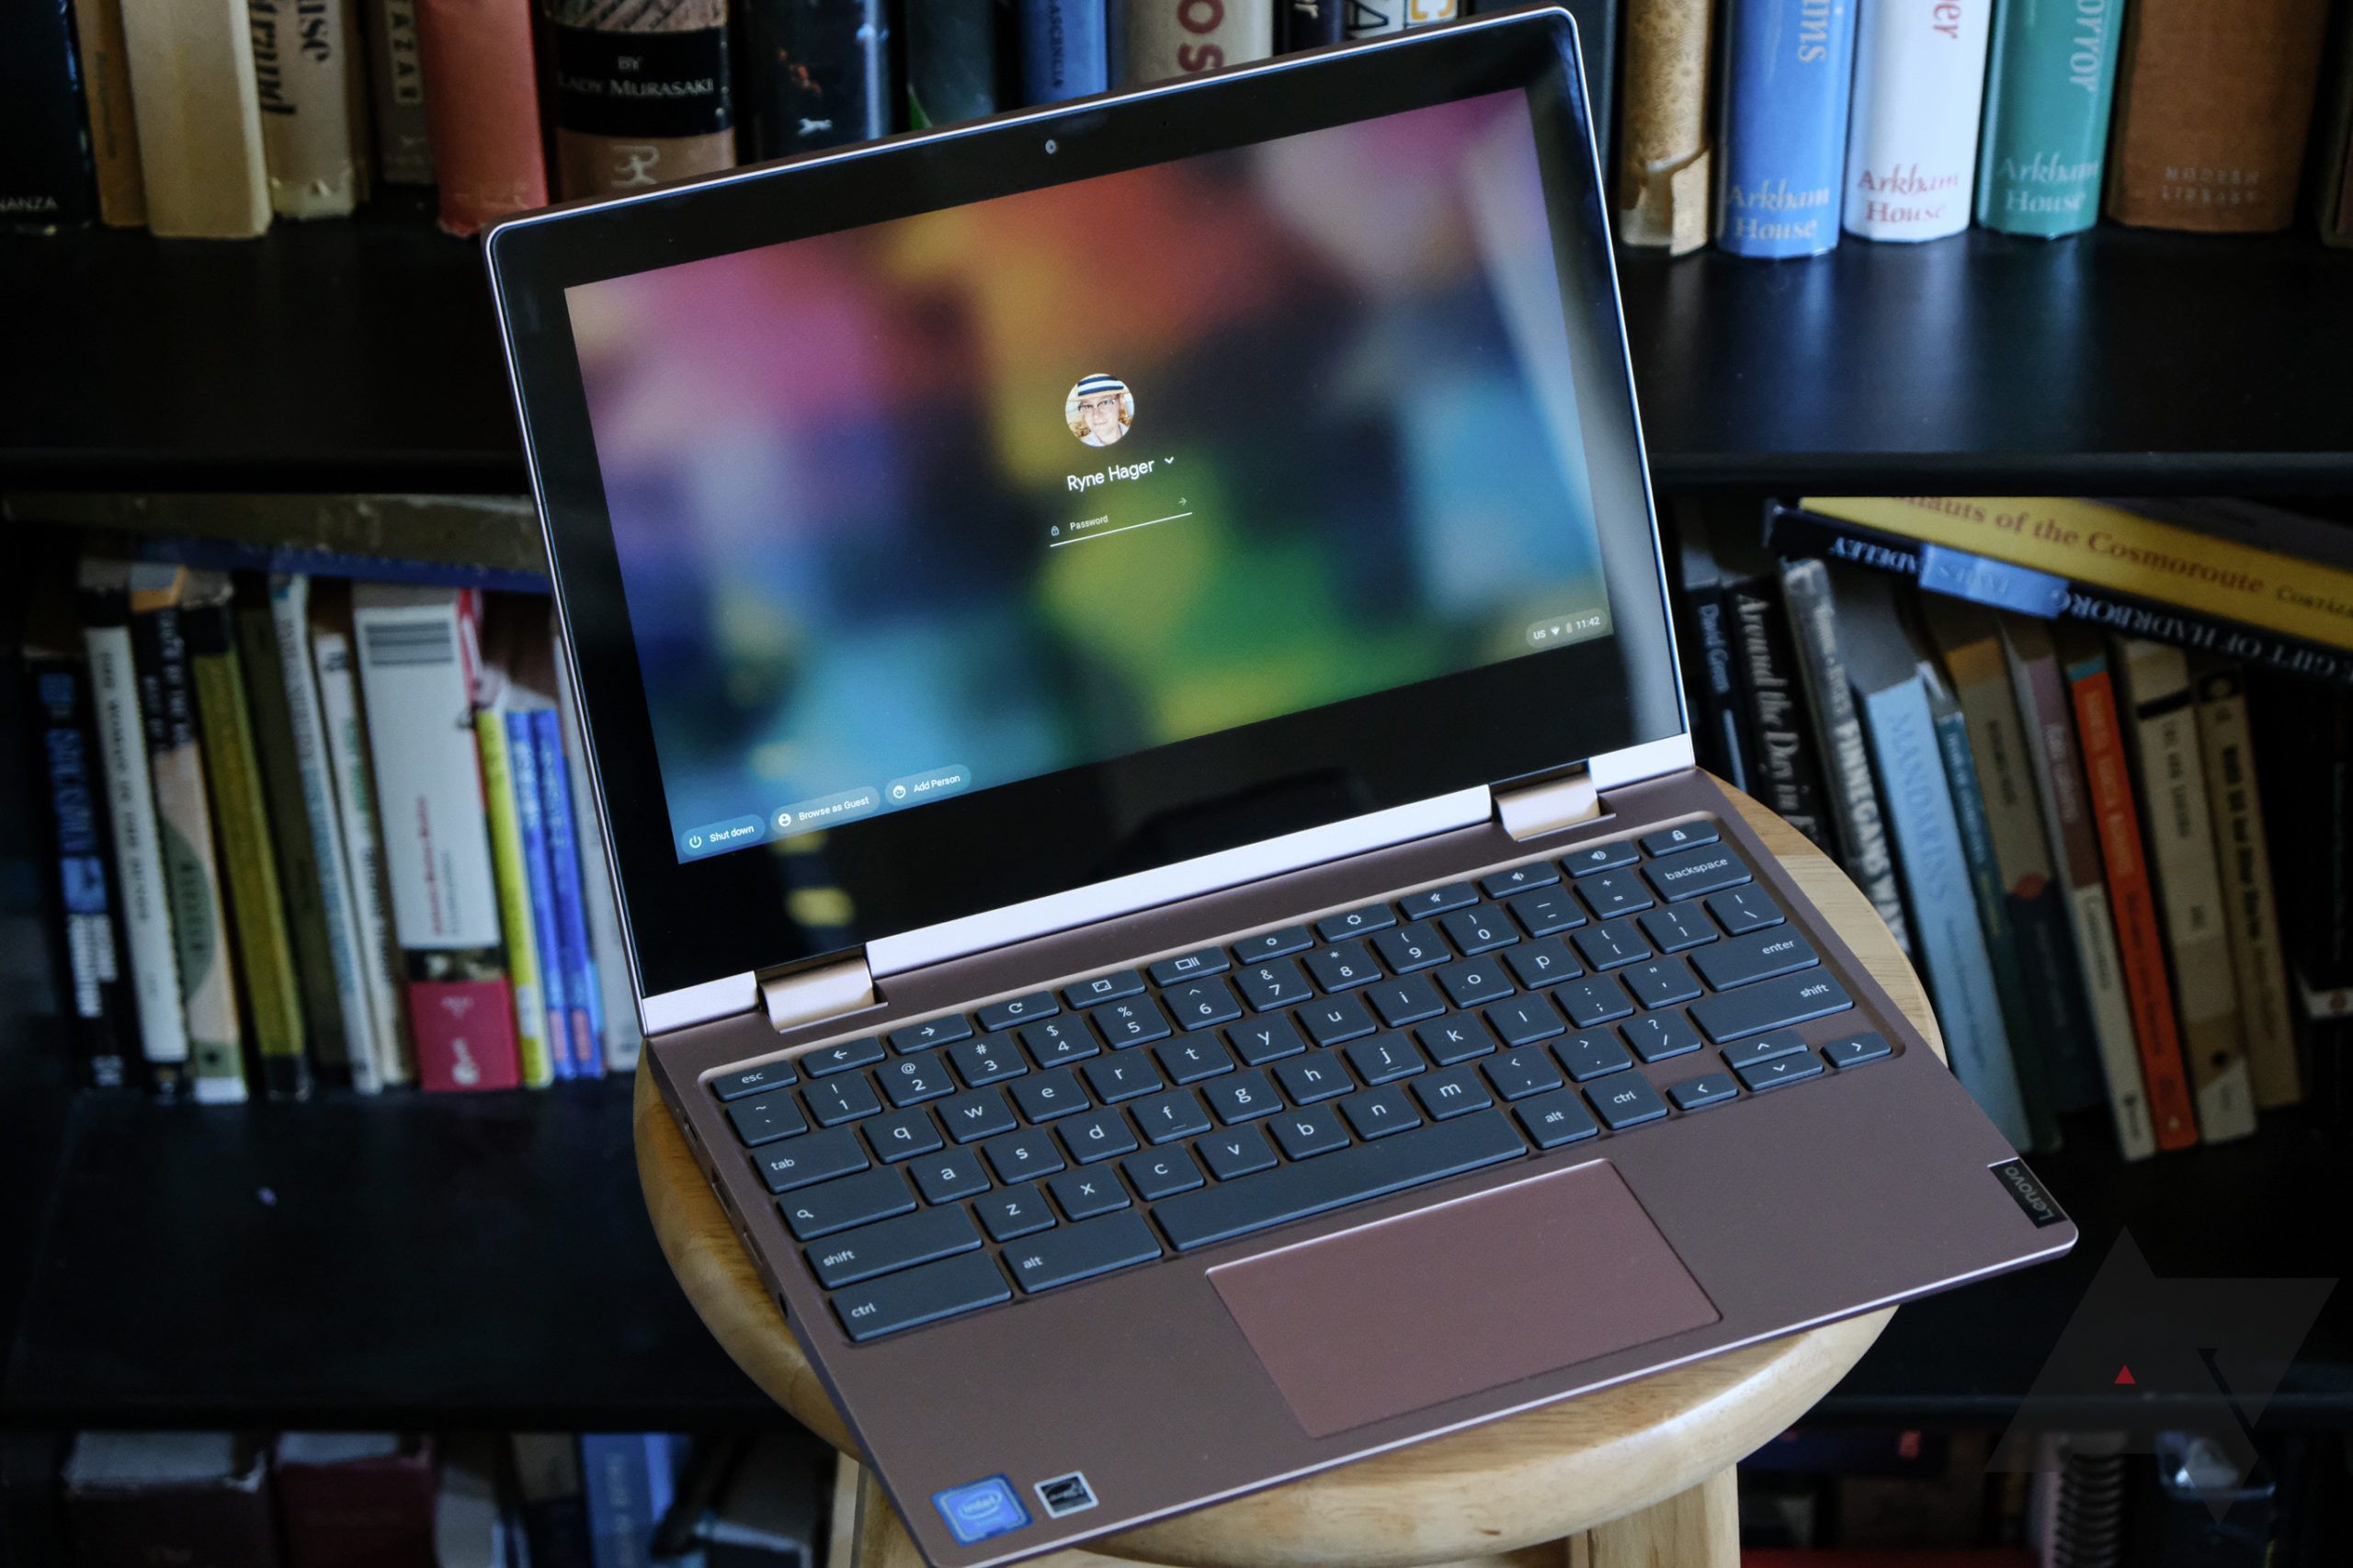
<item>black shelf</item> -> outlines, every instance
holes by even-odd
[[[2324,493],[2353,485],[2353,253],[2327,251],[2302,233],[2258,238],[2177,235],[2107,228],[2055,244],[1978,233],[1919,246],[1848,242],[1828,257],[1789,263],[1621,252],[1622,280],[1654,475],[1668,488]],[[522,493],[526,485],[477,244],[438,233],[421,209],[376,209],[353,221],[280,224],[257,242],[167,242],[120,231],[0,238],[0,290],[29,303],[0,369],[0,488]]]

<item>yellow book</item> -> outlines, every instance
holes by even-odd
[[[2180,608],[2344,651],[2353,651],[2353,572],[2248,545],[2089,501],[2030,497],[1808,497],[1800,504],[1808,511],[2044,573],[2078,583]]]
[[[553,1080],[532,912],[509,759],[505,712],[484,709],[474,715],[488,812],[492,857],[514,1002],[522,1077],[527,1086],[542,1087]]]

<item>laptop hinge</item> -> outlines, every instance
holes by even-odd
[[[1566,773],[1554,776],[1535,784],[1493,790],[1496,820],[1514,839],[1524,840],[1596,819],[1601,814],[1600,796],[1587,767],[1581,764]]]
[[[820,966],[760,977],[759,984],[772,1027],[780,1033],[874,1006],[877,1000],[873,977],[865,956],[861,953]]]

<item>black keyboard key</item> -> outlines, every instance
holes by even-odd
[[[1539,1150],[1549,1150],[1597,1135],[1598,1126],[1574,1090],[1562,1089],[1521,1101],[1514,1107],[1514,1114]]]
[[[1506,962],[1521,985],[1536,990],[1583,975],[1586,971],[1560,937],[1545,937],[1508,949],[1505,955]]]
[[[1062,994],[1066,1005],[1074,1009],[1082,1009],[1142,994],[1147,986],[1142,973],[1133,969],[1123,969],[1114,972],[1065,985]]]
[[[1158,1144],[1210,1131],[1211,1123],[1195,1091],[1188,1088],[1175,1089],[1131,1104],[1131,1113],[1146,1141]]]
[[[891,1031],[887,1037],[893,1050],[902,1052],[911,1052],[948,1044],[971,1038],[974,1032],[972,1020],[961,1015],[949,1015],[904,1026]]]
[[[948,1099],[938,1108],[941,1123],[958,1143],[969,1142],[1012,1131],[1018,1123],[1001,1089],[990,1088],[973,1091]]]
[[[810,1118],[821,1126],[830,1127],[879,1112],[881,1107],[870,1085],[862,1074],[813,1083],[804,1090],[804,1099]]]
[[[1696,998],[1702,991],[1689,966],[1681,958],[1670,957],[1635,964],[1619,972],[1617,979],[1631,992],[1639,1005],[1645,1008],[1664,1007]]]
[[[1472,1016],[1458,1015],[1421,1025],[1413,1034],[1431,1061],[1441,1066],[1449,1066],[1495,1051],[1495,1041]]]
[[[1777,1056],[1736,1069],[1736,1075],[1752,1092],[1759,1092],[1819,1076],[1825,1071],[1822,1060],[1810,1051]]]
[[[1377,984],[1364,994],[1384,1024],[1391,1028],[1402,1028],[1440,1016],[1449,1009],[1428,976],[1415,975]]]
[[[946,1053],[958,1074],[968,1087],[978,1088],[1025,1074],[1029,1069],[1010,1038],[1002,1034],[992,1034],[949,1047]]]
[[[756,1152],[752,1157],[770,1193],[779,1194],[866,1169],[871,1162],[849,1128],[815,1131]]]
[[[1306,1043],[1288,1017],[1279,1015],[1236,1023],[1224,1028],[1222,1035],[1238,1058],[1246,1064],[1256,1066],[1302,1053],[1306,1050]]]
[[[1631,870],[1618,869],[1584,877],[1575,884],[1580,897],[1596,920],[1608,920],[1650,907],[1654,902],[1644,882]]]
[[[1572,1082],[1584,1083],[1631,1068],[1634,1062],[1630,1052],[1619,1040],[1605,1033],[1581,1033],[1552,1044],[1552,1051]]]
[[[1150,1203],[1204,1185],[1204,1178],[1198,1165],[1185,1148],[1176,1147],[1141,1152],[1122,1160],[1120,1166],[1141,1199]]]
[[[1710,987],[1720,991],[1819,966],[1819,956],[1803,936],[1794,929],[1784,927],[1727,938],[1695,955],[1692,961]]]
[[[1666,856],[1680,850],[1715,844],[1720,840],[1720,831],[1714,822],[1703,819],[1665,828],[1643,835],[1639,841],[1644,853],[1654,857]]]
[[[860,1129],[879,1162],[892,1165],[940,1149],[945,1142],[927,1111],[918,1108],[868,1119]]]
[[[1317,983],[1327,993],[1338,993],[1382,979],[1382,971],[1367,946],[1361,941],[1348,941],[1321,949],[1308,954],[1303,961]]]
[[[717,1075],[709,1081],[711,1091],[721,1101],[731,1101],[796,1082],[794,1066],[790,1062],[779,1061]]]
[[[1714,941],[1719,937],[1712,924],[1699,907],[1687,905],[1670,905],[1644,913],[1638,917],[1642,927],[1655,949],[1662,953],[1679,952]]]
[[[1375,936],[1372,942],[1377,953],[1394,973],[1403,975],[1447,962],[1455,956],[1431,922],[1417,921]]]
[[[1737,1097],[1738,1087],[1732,1076],[1724,1074],[1709,1074],[1670,1085],[1666,1094],[1679,1110],[1689,1112]]]
[[[1119,1053],[1087,1062],[1081,1071],[1097,1100],[1108,1106],[1165,1089],[1167,1085],[1149,1055],[1141,1051]]]
[[[876,1072],[876,1076],[892,1105],[903,1108],[956,1092],[957,1086],[942,1053],[935,1052],[896,1060]]]
[[[1051,993],[1040,991],[977,1008],[975,1015],[983,1032],[996,1032],[1014,1028],[1020,1025],[1060,1013],[1060,1005]]]
[[[954,1149],[919,1159],[908,1167],[926,1203],[943,1204],[987,1191],[991,1184],[977,1151],[967,1149]]]
[[[1064,1162],[1050,1133],[1042,1130],[1026,1129],[997,1138],[981,1146],[983,1152],[1000,1181],[1008,1186],[1029,1182],[1064,1168]]]
[[[1601,976],[1568,983],[1553,989],[1551,994],[1577,1028],[1587,1028],[1631,1015],[1634,1010],[1622,987],[1610,976]]]
[[[881,1040],[872,1036],[808,1051],[796,1060],[801,1071],[813,1077],[824,1076],[873,1064],[883,1060],[885,1053]]]
[[[1102,1109],[1065,1119],[1054,1130],[1074,1164],[1084,1165],[1134,1152],[1138,1147],[1137,1138],[1123,1118],[1117,1110]]]
[[[1231,1125],[1271,1114],[1282,1108],[1281,1100],[1264,1072],[1253,1069],[1211,1083],[1199,1092],[1222,1122]]]
[[[1875,1032],[1865,1033],[1832,1042],[1822,1047],[1823,1054],[1834,1067],[1843,1070],[1893,1055],[1893,1048],[1882,1036]]]
[[[1584,911],[1568,890],[1554,887],[1519,894],[1508,900],[1506,907],[1531,937],[1548,937],[1583,926],[1587,919]]]
[[[1347,1146],[1350,1139],[1339,1115],[1333,1108],[1323,1106],[1284,1111],[1268,1124],[1284,1154],[1293,1160],[1305,1159]]]
[[[1073,1068],[1059,1068],[1017,1081],[1011,1087],[1011,1095],[1023,1118],[1033,1123],[1040,1123],[1091,1108],[1091,1104]]]
[[[1149,966],[1149,973],[1154,983],[1164,987],[1173,986],[1225,971],[1231,965],[1222,951],[1212,947],[1159,960]]]
[[[1313,936],[1302,926],[1294,926],[1243,938],[1231,945],[1235,961],[1245,964],[1262,962],[1304,951],[1314,945]]]
[[[1787,917],[1768,894],[1756,888],[1743,888],[1710,896],[1704,901],[1706,908],[1727,933],[1736,936],[1783,923]]]
[[[1530,1047],[1496,1056],[1483,1065],[1483,1073],[1498,1096],[1506,1100],[1517,1100],[1563,1086],[1563,1077],[1550,1056],[1541,1048]]]
[[[1503,962],[1493,956],[1462,960],[1437,971],[1438,980],[1458,1007],[1468,1009],[1513,994],[1515,989],[1506,971]]]
[[[1312,999],[1314,993],[1296,963],[1287,959],[1246,968],[1236,972],[1233,982],[1253,1011],[1264,1012]]]
[[[1668,1115],[1667,1107],[1645,1078],[1635,1073],[1623,1073],[1586,1085],[1585,1093],[1602,1123],[1615,1132]]]
[[[1792,1029],[1779,1029],[1723,1048],[1721,1054],[1728,1067],[1735,1069],[1776,1056],[1806,1050],[1804,1042]]]
[[[1001,1243],[1047,1229],[1055,1223],[1041,1189],[1033,1184],[992,1193],[972,1205],[992,1239]]]
[[[1703,1042],[1683,1012],[1677,1009],[1642,1015],[1620,1023],[1618,1028],[1631,1048],[1647,1063],[1700,1049]]]
[[[805,1249],[807,1259],[820,1283],[832,1290],[976,1249],[983,1244],[978,1230],[962,1208],[934,1208],[871,1224]]]
[[[1527,1147],[1499,1114],[1490,1113],[1464,1117],[1370,1144],[1356,1145],[1314,1159],[1283,1165],[1271,1172],[1174,1197],[1157,1205],[1153,1215],[1177,1251],[1188,1251],[1524,1155]]]
[[[1574,942],[1588,965],[1596,971],[1606,971],[1653,957],[1653,951],[1634,918],[1620,918],[1576,932]]]
[[[1522,996],[1488,1006],[1482,1012],[1489,1026],[1506,1046],[1518,1048],[1566,1032],[1558,1011],[1540,994]]]
[[[860,1343],[1006,1301],[1012,1293],[997,1266],[983,1253],[958,1256],[886,1276],[834,1295],[832,1305],[852,1342]]]
[[[1329,1047],[1374,1032],[1376,1026],[1372,1017],[1358,997],[1347,995],[1328,998],[1301,1008],[1295,1016],[1311,1039],[1319,1046]]]
[[[1421,1125],[1423,1119],[1407,1097],[1402,1086],[1392,1085],[1367,1090],[1339,1102],[1338,1108],[1360,1138],[1370,1141],[1402,1132]]]
[[[790,1089],[777,1089],[757,1097],[740,1101],[727,1106],[727,1115],[743,1144],[753,1147],[806,1131],[808,1123]]]
[[[1511,945],[1519,940],[1519,932],[1499,906],[1483,903],[1470,909],[1453,912],[1440,918],[1440,927],[1456,948],[1467,958]]]
[[[1067,1220],[1076,1222],[1131,1207],[1130,1197],[1115,1172],[1108,1169],[1097,1171],[1069,1171],[1052,1177],[1045,1185]]]
[[[1034,1292],[1071,1283],[1161,1257],[1163,1251],[1144,1221],[1132,1211],[1105,1215],[1080,1224],[1069,1225],[1004,1250],[1003,1263],[1023,1292]]]
[[[1399,909],[1409,921],[1425,921],[1455,909],[1466,907],[1479,901],[1478,891],[1468,881],[1460,881],[1405,895],[1397,901]]]
[[[1480,887],[1488,898],[1500,900],[1527,890],[1554,885],[1560,881],[1560,874],[1548,863],[1540,861],[1492,873],[1481,879]]]
[[[1189,1031],[1214,1027],[1240,1017],[1243,1010],[1224,980],[1213,978],[1168,988],[1163,992],[1160,999],[1178,1028]]]
[[[1191,1147],[1216,1181],[1228,1181],[1274,1167],[1278,1163],[1272,1148],[1263,1132],[1254,1126],[1240,1126],[1199,1139]]]
[[[915,1210],[915,1197],[901,1170],[879,1167],[788,1192],[778,1199],[784,1221],[797,1240],[808,1241]]]
[[[1336,1051],[1320,1051],[1299,1059],[1282,1062],[1273,1071],[1284,1093],[1297,1105],[1307,1106],[1354,1091],[1357,1085]]]
[[[1320,919],[1316,923],[1316,931],[1324,941],[1333,943],[1390,928],[1398,923],[1386,905],[1376,903]]]
[[[1412,1082],[1411,1091],[1431,1120],[1443,1120],[1490,1108],[1495,1103],[1483,1080],[1470,1068],[1458,1068],[1438,1072]]]
[[[1168,1040],[1152,1049],[1169,1082],[1177,1085],[1193,1084],[1234,1071],[1236,1064],[1232,1055],[1215,1036],[1195,1036]]]
[[[1755,983],[1726,994],[1712,995],[1691,1005],[1690,1015],[1712,1040],[1720,1044],[1852,1008],[1853,1001],[1833,976],[1819,970]]]
[[[1086,1017],[1113,1050],[1125,1049],[1167,1038],[1174,1030],[1155,1002],[1151,997],[1142,997],[1094,1008]]]
[[[1641,869],[1664,902],[1680,902],[1748,883],[1752,880],[1749,869],[1729,846],[1712,846],[1680,851],[1648,862]]]
[[[1022,1027],[1018,1031],[1020,1040],[1041,1070],[1059,1067],[1097,1055],[1101,1049],[1083,1017],[1070,1016],[1043,1020]]]
[[[1349,1044],[1342,1052],[1361,1080],[1369,1085],[1379,1085],[1423,1072],[1427,1065],[1411,1042],[1396,1033],[1385,1033]]]
[[[1563,857],[1560,864],[1574,877],[1582,877],[1633,864],[1640,857],[1633,842],[1621,840],[1586,846]]]

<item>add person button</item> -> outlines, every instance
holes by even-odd
[[[689,858],[735,848],[759,841],[763,835],[763,825],[759,818],[747,816],[690,829],[679,836],[679,845]]]
[[[767,824],[779,835],[813,832],[876,812],[881,806],[881,792],[869,786],[801,801],[777,811]]]
[[[884,790],[886,803],[893,807],[911,805],[926,800],[963,790],[971,783],[971,770],[963,765],[952,765],[909,775],[892,781]]]

